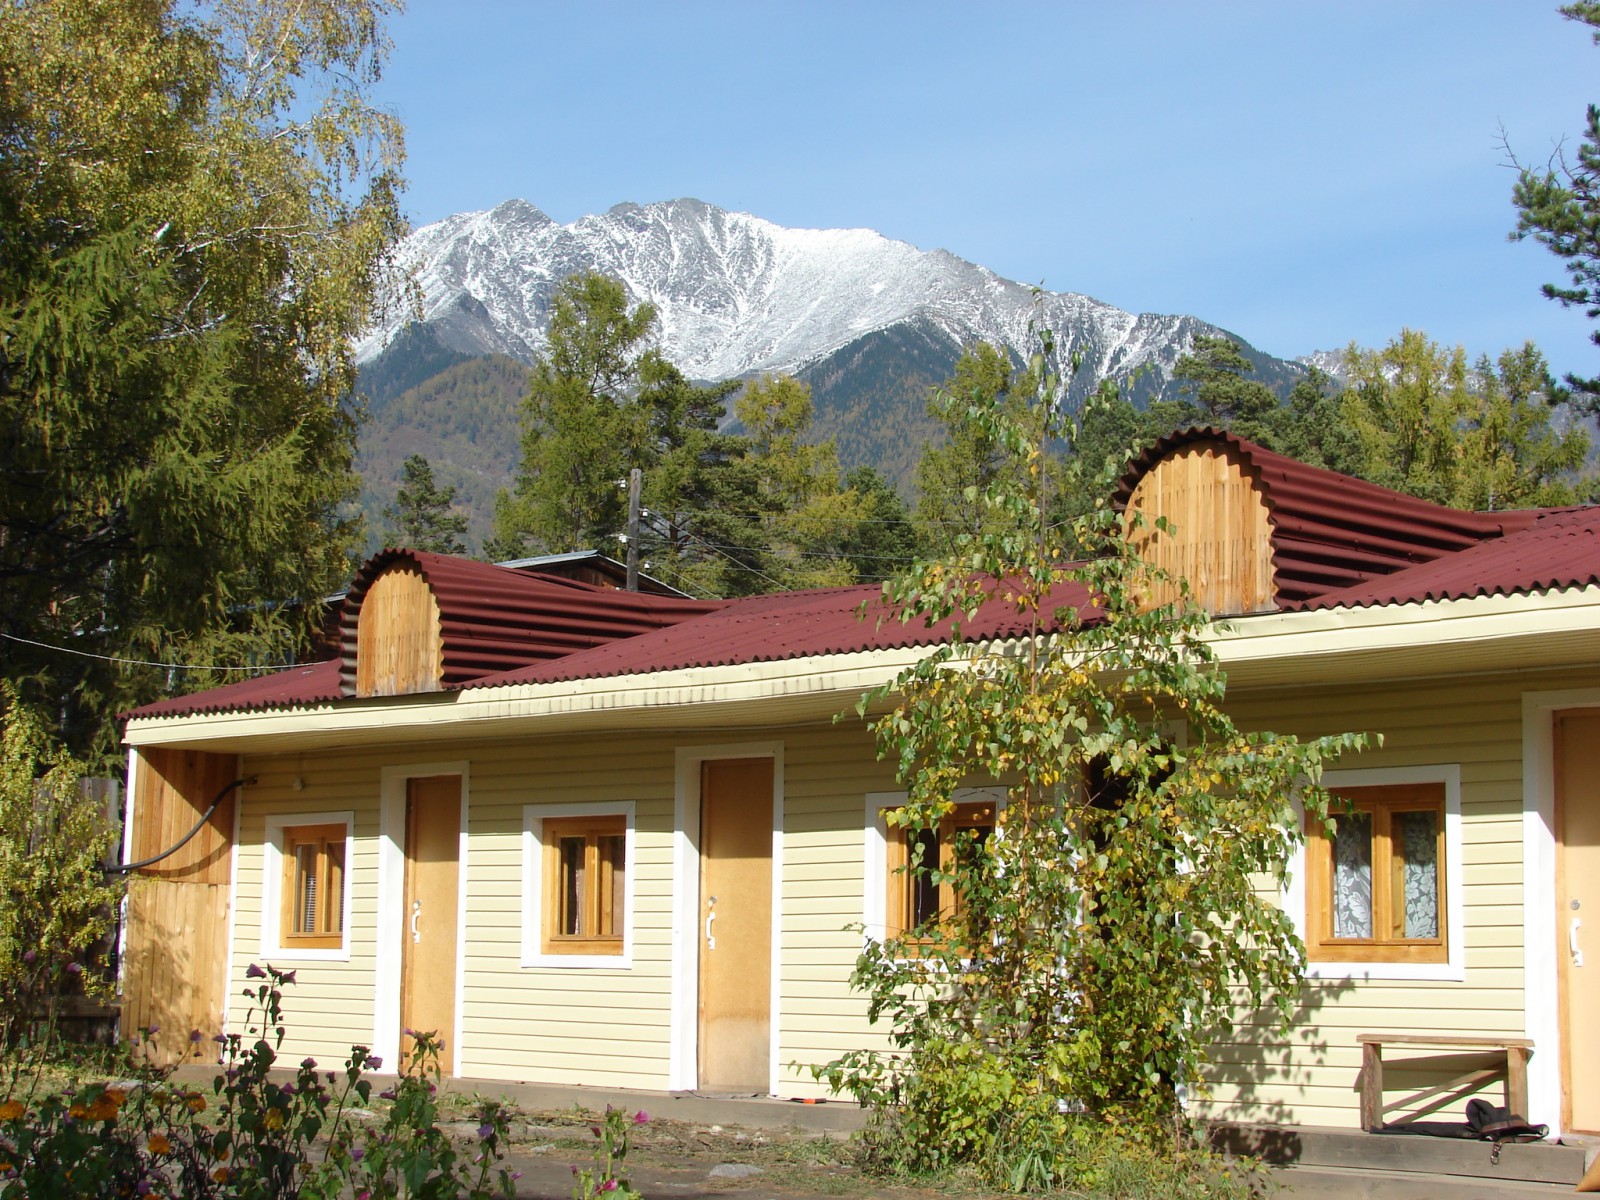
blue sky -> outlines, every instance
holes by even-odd
[[[1017,280],[1090,295],[1128,310],[1196,314],[1281,357],[1357,342],[1379,346],[1409,326],[1476,355],[1535,340],[1559,370],[1600,371],[1585,317],[1540,297],[1539,284],[1560,279],[1557,261],[1534,242],[1507,243],[1514,221],[1502,129],[1520,159],[1542,164],[1564,136],[1574,146],[1588,101],[1600,102],[1600,47],[1549,3],[1520,0],[1015,3],[960,4],[934,0],[535,3],[516,0],[414,0],[391,27],[395,47],[379,95],[408,125],[408,214],[416,225],[520,196],[563,223],[614,205],[689,196],[795,227],[869,227],[924,248],[941,247]]]

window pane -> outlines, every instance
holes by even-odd
[[[910,900],[907,922],[910,928],[935,920],[939,913],[939,886],[928,874],[941,866],[939,837],[935,829],[907,831],[907,882]],[[919,858],[918,847],[922,850]]]
[[[299,934],[317,933],[318,886],[317,873],[317,846],[313,843],[301,843],[294,846],[296,892],[294,909],[293,932]]]
[[[616,834],[597,838],[597,864],[599,872],[599,910],[596,933],[600,936],[620,937],[622,933],[622,918],[624,911],[624,892],[626,875],[625,856],[625,838]]]
[[[1337,816],[1337,832],[1332,845],[1333,871],[1333,937],[1338,938],[1369,938],[1373,936],[1372,891],[1372,816],[1368,813],[1351,813]]]
[[[583,920],[583,904],[586,885],[585,856],[586,838],[580,837],[561,837],[558,842],[559,866],[559,905],[557,933],[567,936],[580,936],[584,933]]]
[[[1438,814],[1433,811],[1396,812],[1393,816],[1394,852],[1397,860],[1396,871],[1395,903],[1398,909],[1394,923],[1396,935],[1408,938],[1435,938],[1439,936],[1439,876],[1437,859],[1438,837]]]
[[[327,863],[326,892],[324,903],[324,920],[319,932],[337,934],[342,932],[342,916],[345,845],[342,840],[333,839],[326,843],[324,849]]]

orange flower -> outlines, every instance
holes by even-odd
[[[80,1103],[74,1104],[69,1108],[68,1115],[74,1119],[84,1119],[88,1117],[88,1108],[84,1105]]]
[[[278,1109],[269,1109],[265,1115],[264,1124],[268,1130],[281,1130],[284,1125],[284,1116],[282,1111]]]
[[[9,1121],[17,1120],[25,1114],[26,1108],[20,1101],[13,1099],[8,1099],[0,1105],[0,1120]]]
[[[215,1182],[221,1184],[227,1183],[231,1175],[230,1170],[226,1167],[217,1167],[211,1174],[210,1178]]]
[[[105,1095],[96,1097],[87,1112],[88,1119],[96,1121],[110,1121],[115,1120],[119,1107]]]
[[[204,1111],[207,1106],[206,1098],[198,1093],[190,1093],[186,1099],[186,1103],[191,1112],[198,1113]]]
[[[107,1088],[103,1096],[120,1110],[126,1099],[126,1090],[119,1088]]]
[[[154,1155],[169,1155],[172,1149],[170,1141],[166,1134],[156,1133],[150,1136],[147,1142],[147,1151]]]

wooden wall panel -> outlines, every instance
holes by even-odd
[[[193,828],[222,789],[240,776],[238,756],[177,749],[147,748],[138,755],[134,788],[136,803],[132,843],[132,862],[150,858],[177,844]],[[227,884],[229,877],[229,858],[238,790],[226,796],[204,828],[172,856],[141,870],[141,874],[192,883]]]
[[[412,694],[440,689],[444,667],[440,609],[429,584],[420,571],[402,562],[386,570],[370,587],[361,602],[357,631],[356,694],[363,697]]]
[[[156,1042],[156,1056],[163,1062],[177,1061],[193,1052],[187,1035],[196,1028],[203,1034],[202,1051],[211,1051],[210,1037],[221,1030],[226,986],[228,902],[237,789],[229,794],[197,834],[175,854],[136,873],[130,880],[123,948],[121,1034],[127,1038],[142,1028],[159,1026],[163,1032]],[[151,857],[178,843],[191,830],[221,790],[240,776],[238,756],[149,747],[136,755],[132,841],[133,861]]]
[[[1221,615],[1266,611],[1275,607],[1270,524],[1265,499],[1255,487],[1239,455],[1225,443],[1200,442],[1181,447],[1147,473],[1131,495],[1127,510],[1144,514],[1144,528],[1131,532],[1132,541],[1151,565],[1188,580],[1193,598],[1210,614]],[[1179,594],[1175,580],[1151,588],[1150,606],[1173,602]],[[1154,522],[1164,516],[1174,528],[1169,534],[1156,531]]]

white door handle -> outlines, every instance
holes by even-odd
[[[410,932],[414,943],[420,943],[420,935],[418,929],[418,923],[422,906],[420,899],[413,901],[412,912],[410,920]]]
[[[714,950],[716,946],[715,936],[712,931],[712,925],[716,917],[714,906],[717,899],[713,896],[709,899],[707,915],[705,921],[705,937],[708,950]]]
[[[1578,936],[1581,925],[1581,919],[1577,917],[1572,917],[1569,928],[1569,950],[1571,957],[1571,965],[1576,968],[1581,968],[1584,964],[1583,954],[1578,941]]]

